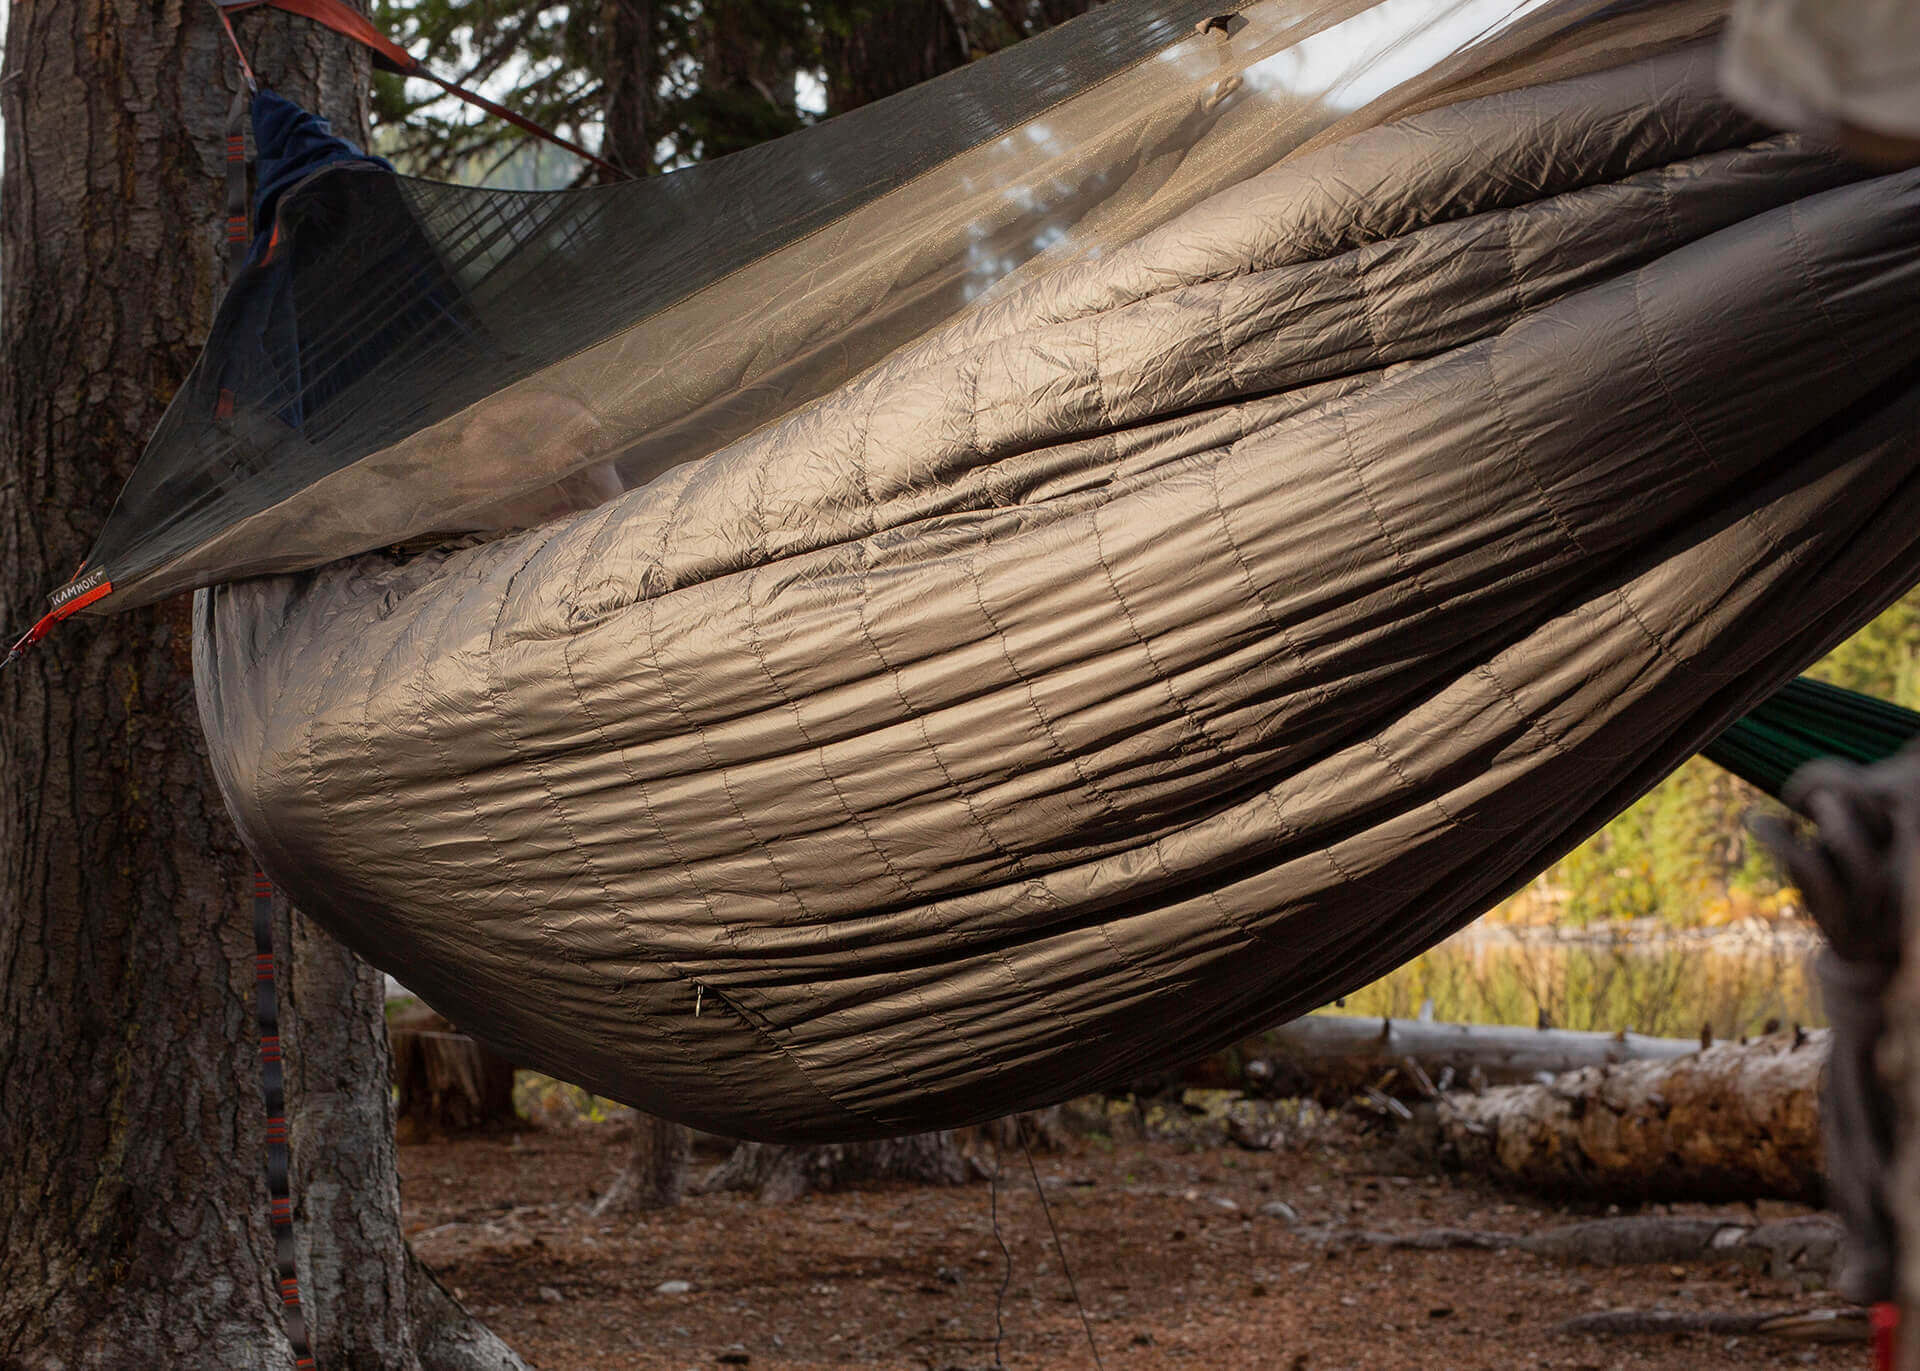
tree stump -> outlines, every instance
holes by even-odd
[[[783,1203],[815,1190],[827,1190],[862,1181],[897,1180],[946,1185],[964,1184],[973,1174],[951,1130],[864,1143],[792,1146],[745,1142],[699,1184],[699,1192],[754,1191],[763,1203]]]
[[[607,1191],[594,1203],[591,1212],[596,1218],[611,1213],[657,1210],[674,1207],[683,1199],[692,1144],[692,1130],[685,1125],[642,1114],[635,1123],[634,1144],[626,1164]]]
[[[401,1142],[416,1142],[442,1137],[515,1128],[521,1124],[513,1103],[514,1066],[507,1060],[455,1029],[451,1023],[431,1010],[420,1006],[391,1015],[387,1028],[392,1049],[393,1079],[398,1093],[396,1135]]]

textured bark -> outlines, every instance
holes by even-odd
[[[0,675],[0,1366],[75,1368],[132,1364],[261,1369],[291,1364],[271,1289],[245,906],[248,867],[211,787],[195,720],[184,603],[69,628]],[[217,286],[223,126],[233,80],[210,7],[26,0],[12,7],[0,94],[6,141],[0,236],[0,594],[9,627],[22,627],[80,561],[149,431],[192,362]],[[339,105],[361,88],[352,59],[306,30],[274,22],[256,45],[262,60]]]
[[[286,1057],[293,1168],[291,1177],[306,1299],[317,1362],[326,1368],[415,1368],[404,1266],[390,1255],[400,1244],[392,1106],[384,1084],[383,979],[280,900],[277,945],[293,949],[282,992],[282,1036]]]
[[[1795,1033],[1743,1045],[1723,1044],[1671,1062],[1647,1061],[1587,1069],[1559,1076],[1550,1084],[1497,1087],[1480,1094],[1451,1092],[1430,1107],[1430,1143],[1447,1161],[1497,1180],[1553,1196],[1624,1202],[1668,1200],[1818,1199],[1823,1192],[1817,1087],[1826,1056],[1825,1035]]]
[[[459,1031],[448,1021],[430,1009],[417,1008],[394,1015],[387,1023],[387,1038],[392,1054],[392,1075],[397,1094],[397,1137],[403,1142],[510,1128],[519,1122],[513,1103],[514,1067],[505,1058]]]
[[[395,1123],[384,1012],[384,978],[280,901],[280,946],[293,949],[283,991],[282,1036],[286,1047],[296,1220],[305,1295],[318,1366],[334,1371],[520,1371],[524,1363],[464,1310],[413,1255],[403,1236],[396,1171]]]
[[[754,1191],[763,1203],[785,1203],[812,1191],[872,1180],[898,1180],[929,1184],[963,1184],[973,1174],[953,1132],[943,1131],[866,1143],[792,1146],[745,1142],[700,1183],[699,1192]]]
[[[596,1217],[611,1213],[648,1211],[674,1207],[684,1196],[693,1133],[687,1126],[645,1115],[636,1122],[634,1145],[619,1175],[593,1206],[592,1212]]]
[[[272,1277],[247,898],[251,869],[211,785],[193,705],[187,605],[181,602],[68,627],[0,675],[0,1368],[291,1366]],[[223,141],[234,75],[211,7],[23,0],[12,7],[0,92],[7,147],[0,191],[0,594],[10,628],[37,614],[45,592],[71,573],[194,356],[222,281]],[[398,1221],[379,996],[364,969],[318,935],[302,935],[283,988],[304,1282],[323,1367],[465,1371],[518,1365],[427,1281],[412,1282]],[[259,70],[348,129],[364,129],[365,57],[316,26],[275,16],[241,25]]]
[[[1640,1060],[1673,1060],[1699,1051],[1697,1040],[1552,1029],[1442,1023],[1311,1014],[1261,1036],[1260,1055],[1247,1062],[1236,1084],[1276,1098],[1311,1097],[1337,1104],[1371,1086],[1405,1099],[1430,1093],[1429,1083],[1511,1084],[1535,1081],[1539,1075]]]

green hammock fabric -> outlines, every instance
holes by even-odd
[[[1824,757],[1870,764],[1888,757],[1920,735],[1920,714],[1876,698],[1800,676],[1727,729],[1701,752],[1707,759],[1776,798],[1790,776],[1804,764]]]

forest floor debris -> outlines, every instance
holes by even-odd
[[[1330,1123],[1277,1152],[1177,1142],[1080,1139],[1035,1159],[1105,1366],[1113,1371],[1198,1367],[1253,1371],[1463,1371],[1859,1367],[1864,1349],[1687,1329],[1758,1326],[1769,1316],[1844,1307],[1805,1272],[1760,1269],[1736,1258],[1609,1267],[1568,1264],[1525,1248],[1424,1250],[1325,1241],[1329,1228],[1412,1234],[1441,1228],[1528,1235],[1607,1211],[1565,1209],[1494,1189],[1471,1177],[1401,1174],[1394,1154]],[[950,1188],[876,1184],[772,1206],[740,1194],[696,1195],[674,1209],[631,1218],[593,1218],[588,1209],[623,1163],[629,1135],[619,1123],[581,1125],[401,1148],[404,1208],[420,1255],[499,1333],[543,1371],[680,1371],[724,1365],[788,1371],[859,1367],[906,1371],[984,1371],[995,1364],[996,1296],[1007,1276],[984,1181]],[[1002,1150],[996,1209],[1012,1268],[1001,1310],[1000,1358],[1010,1371],[1069,1371],[1093,1364],[1022,1156]],[[1747,1225],[1808,1213],[1800,1205],[1661,1206],[1656,1212]],[[1671,1330],[1623,1339],[1594,1319],[1563,1332],[1568,1321],[1618,1311],[1724,1316],[1669,1319]]]

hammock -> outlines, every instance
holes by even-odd
[[[838,314],[768,263],[839,263],[862,212],[704,285],[751,314],[694,347],[596,343],[461,405],[410,379],[404,405],[373,405],[363,377],[303,410],[300,443],[385,444],[314,481],[259,460],[157,534],[112,543],[113,600],[231,576],[196,601],[196,677],[216,774],[249,847],[305,910],[507,1056],[656,1113],[736,1136],[783,1140],[874,1136],[963,1123],[1061,1099],[1211,1050],[1373,980],[1513,891],[1920,578],[1918,176],[1876,177],[1747,121],[1717,95],[1711,7],[1546,5],[1408,69],[1404,31],[1339,78],[1359,85],[1343,110],[1259,71],[1313,41],[1326,8],[1249,5],[1237,32],[1188,32],[1089,92],[1152,75],[1186,91],[1113,136],[1194,153],[1077,183],[1069,229],[997,239],[963,288],[950,224],[895,201],[890,232],[925,231],[929,278],[886,259],[906,304],[865,278]],[[620,226],[548,197],[540,219],[594,225],[580,240],[511,233],[517,198],[419,186],[366,169],[316,175],[326,204],[401,203],[434,245],[455,202],[500,228],[487,251],[561,302],[508,332],[473,267],[443,273],[414,296],[433,355],[473,354],[483,388],[500,338],[560,336],[569,263],[600,266]],[[1760,779],[1860,707],[1798,687],[1715,746]],[[1172,7],[1118,2],[1060,32],[1147,33]],[[283,396],[235,403],[234,443],[290,425]],[[1272,97],[1222,145],[1219,110],[1263,82]],[[465,522],[470,499],[527,495],[531,514]],[[1267,57],[1219,66],[1253,32],[1274,35]],[[416,362],[396,341],[366,377]],[[584,495],[554,487],[598,461]],[[1869,718],[1866,747],[1899,734]],[[1076,96],[1045,117],[1072,127]]]

